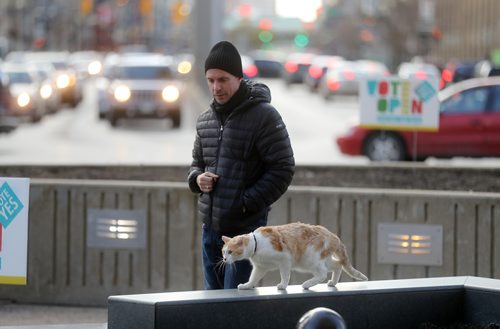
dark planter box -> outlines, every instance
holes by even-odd
[[[339,283],[336,288],[329,288],[323,283],[306,292],[299,286],[291,286],[285,291],[279,291],[274,287],[265,287],[247,291],[230,290],[177,292],[139,295],[110,296],[108,300],[108,329],[157,328],[256,328],[263,329],[288,328],[293,329],[302,315],[313,308],[322,307],[333,309],[342,315],[349,329],[358,328],[383,328],[387,329],[418,328],[423,324],[428,323],[444,327],[454,325],[458,323],[481,326],[500,322],[500,280],[471,277],[444,277],[440,278]]]

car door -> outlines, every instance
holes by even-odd
[[[438,132],[428,132],[418,133],[417,139],[418,151],[419,155],[448,157],[449,156],[474,156],[486,154],[488,147],[486,131],[487,123],[485,119],[485,113],[487,106],[490,93],[493,87],[489,86],[481,86],[460,91],[452,95],[441,102],[439,128]]]
[[[484,122],[486,133],[487,142],[487,146],[486,155],[493,156],[500,156],[500,85],[497,85],[491,88],[490,102],[488,105],[487,110],[485,114],[485,118]]]

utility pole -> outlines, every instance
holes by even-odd
[[[193,45],[195,58],[197,62],[194,71],[196,80],[202,90],[206,91],[206,85],[204,77],[204,72],[202,68],[204,60],[213,44],[223,39],[223,30],[222,23],[224,15],[224,0],[199,0],[194,2],[193,14],[194,18],[194,29],[195,36]]]

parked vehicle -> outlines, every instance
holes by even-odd
[[[311,53],[291,53],[286,59],[284,64],[283,79],[287,86],[297,83],[303,83],[305,74],[306,75],[309,68],[315,55]]]
[[[245,79],[252,79],[258,76],[259,72],[252,58],[248,56],[242,54],[241,58],[243,73]]]
[[[8,88],[3,83],[4,80],[2,72],[0,70],[0,133],[7,133],[12,131],[17,128],[19,124],[19,120],[15,116],[11,114],[9,109],[10,99],[10,94]]]
[[[343,61],[336,66],[328,69],[327,70],[324,75],[318,86],[318,90],[322,97],[326,100],[330,99],[334,95],[358,95],[359,84],[358,67],[354,61]]]
[[[116,126],[120,118],[171,118],[174,127],[179,127],[181,122],[181,113],[183,86],[182,81],[177,78],[174,71],[172,58],[163,55],[143,53],[145,54],[123,55],[106,60],[104,77],[97,82],[98,92],[98,100],[100,117],[107,118],[112,126]]]
[[[250,55],[253,59],[259,73],[259,77],[268,78],[279,78],[282,76],[283,68],[283,61],[284,57],[282,53],[274,51],[260,50],[256,50],[250,53]]]
[[[318,87],[321,80],[328,69],[332,69],[340,66],[344,58],[339,56],[319,55],[314,57],[304,77],[304,83],[308,86],[311,91],[316,91]]]
[[[429,132],[398,130],[379,130],[362,128],[358,125],[351,127],[347,133],[338,137],[336,141],[342,153],[350,155],[363,155],[375,161],[395,161],[415,159],[420,160],[429,157],[449,157],[462,156],[473,157],[500,156],[500,77],[492,77],[488,78],[478,78],[461,81],[440,91],[439,96],[440,103],[439,130],[435,132]]]
[[[478,65],[478,61],[474,60],[462,61],[456,61],[454,60],[447,63],[444,67],[441,72],[440,88],[442,89],[447,86],[462,80],[470,79],[476,77],[476,66]]]
[[[398,76],[404,79],[408,79],[415,78],[420,80],[424,80],[428,79],[432,77],[440,78],[440,72],[438,68],[434,65],[429,63],[417,62],[403,62],[398,66],[397,73]]]
[[[386,76],[391,75],[386,65],[380,62],[369,60],[360,60],[356,61],[341,61],[327,69],[318,86],[319,92],[326,101],[335,95],[358,95],[359,89],[359,84],[360,80],[369,77]]]

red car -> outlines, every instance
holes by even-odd
[[[491,77],[465,80],[444,89],[439,94],[440,105],[439,130],[435,132],[430,132],[394,130],[382,130],[366,129],[359,126],[351,127],[349,131],[336,139],[341,152],[348,155],[364,155],[375,161],[396,161],[416,159],[421,160],[427,157],[444,157],[465,156],[469,157],[500,156],[500,77]]]

